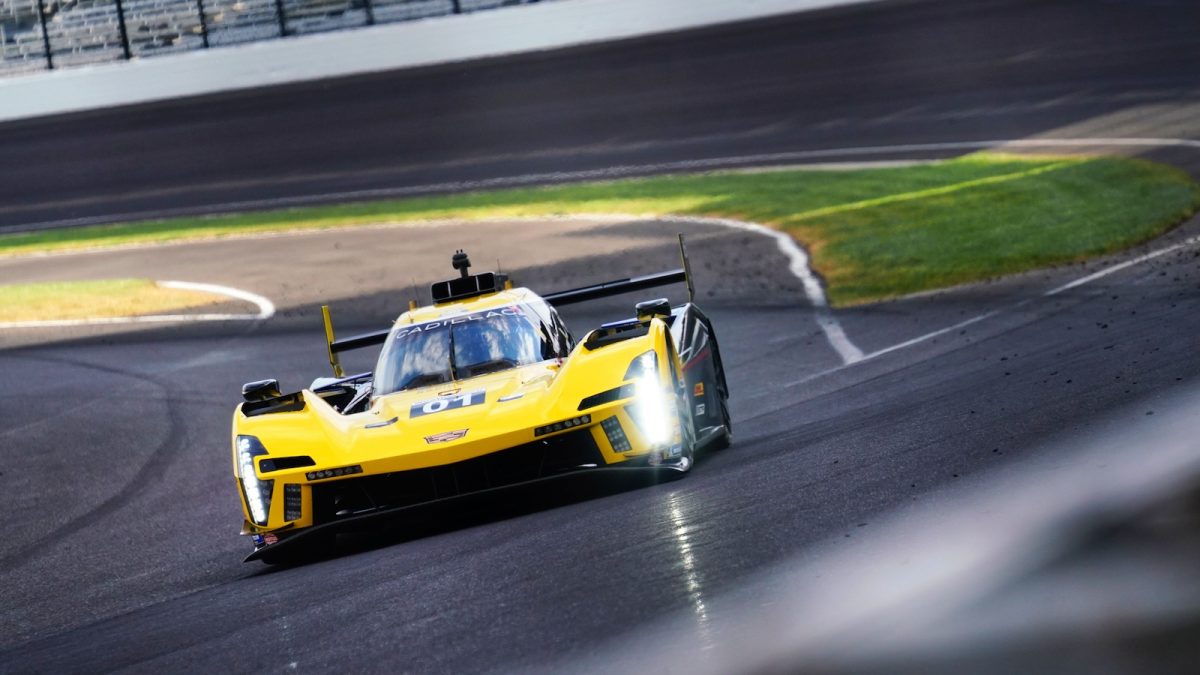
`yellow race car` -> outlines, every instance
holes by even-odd
[[[636,317],[600,326],[576,342],[557,313],[557,306],[674,283],[691,283],[681,236],[682,269],[541,296],[495,273],[469,274],[469,258],[459,250],[452,261],[461,276],[432,286],[433,305],[418,308],[415,302],[386,330],[336,341],[327,308],[323,308],[332,378],[319,378],[306,390],[283,394],[276,379],[247,383],[232,422],[232,461],[244,513],[243,534],[252,537],[256,549],[246,560],[284,561],[329,545],[336,533],[360,529],[379,516],[467,494],[555,478],[579,471],[631,470],[675,474],[690,470],[696,448],[727,445],[731,438],[727,387],[712,323],[691,301],[673,308],[665,298],[636,304]],[[340,353],[383,343],[375,372],[346,377],[340,365]]]

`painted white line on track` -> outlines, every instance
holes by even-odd
[[[1200,243],[1200,236],[1194,236],[1174,245],[1150,252],[1121,263],[1113,265],[1081,278],[1045,292],[1044,296],[1052,296],[1109,275],[1126,268],[1170,253],[1174,251]]]
[[[856,363],[871,360],[884,355],[919,344],[954,331],[985,320],[999,314],[1002,310],[993,310],[958,323],[864,355]],[[821,371],[784,385],[785,388],[794,387],[842,370],[854,363],[843,363],[845,364]]]
[[[614,179],[650,173],[727,168],[742,165],[779,163],[830,157],[899,154],[914,152],[987,149],[1003,147],[1029,148],[1050,147],[1176,147],[1200,149],[1200,140],[1156,137],[1004,139],[848,147],[735,156],[638,165],[630,165],[583,171],[534,174],[469,181],[459,181],[418,186],[338,192],[294,198],[279,198],[237,202],[224,205],[225,210],[292,206],[315,202],[391,197],[434,192],[460,192],[548,182],[567,182],[592,179]],[[920,343],[995,315],[999,310],[980,315],[961,323],[867,354],[852,343],[829,307],[824,291],[811,269],[808,254],[787,235],[759,224],[727,219],[658,215],[641,217],[710,223],[751,231],[775,238],[781,251],[789,258],[791,272],[801,280],[815,312],[818,324],[843,362],[842,366],[821,372],[785,386],[794,386],[851,365]],[[1052,295],[1142,261],[1135,259],[1045,293]],[[68,225],[86,225],[92,218],[31,225],[32,230]],[[174,213],[158,211],[151,214],[128,214],[117,218],[168,217]],[[1153,257],[1190,244],[1190,240],[1174,247],[1146,255]],[[143,321],[177,319],[165,317],[140,317]],[[0,324],[1,329],[12,324]]]
[[[1200,244],[1200,236],[1193,236],[1179,243],[1149,252],[1126,261],[1118,263],[1044,292],[1042,297],[1051,297],[1068,290],[1083,286],[1117,272],[1162,256],[1184,248]],[[909,347],[919,344],[1001,314],[1006,309],[996,309],[955,324],[864,355],[857,363],[867,361]],[[785,388],[795,387],[821,377],[841,371],[854,364],[845,363],[785,384]],[[1008,310],[1027,305],[1031,300],[1027,298],[1013,304]]]
[[[814,309],[817,322],[833,349],[838,353],[844,364],[852,364],[865,358],[863,352],[851,342],[830,308],[823,286],[810,266],[810,256],[792,237],[780,231],[755,223],[731,219],[682,216],[668,216],[659,219],[668,219],[673,222],[686,222],[721,226],[751,232],[774,239],[779,249],[789,260],[789,271],[802,282],[807,297]]]
[[[118,317],[104,317],[77,319],[0,322],[0,329],[67,327],[181,322],[266,320],[272,317],[276,311],[274,304],[263,296],[239,289],[211,284],[177,281],[161,281],[156,284],[161,287],[202,292],[229,297],[254,304],[258,309],[257,314],[173,314]]]
[[[1011,139],[848,147],[733,156],[635,165],[622,165],[598,169],[563,172],[551,172],[390,188],[381,188],[311,194],[297,197],[285,197],[238,201],[219,205],[223,212],[299,206],[318,203],[355,201],[429,194],[476,191],[538,184],[626,178],[648,174],[730,168],[745,165],[769,164],[837,157],[987,149],[1003,147],[1025,148],[1054,147],[1178,147],[1200,149],[1200,140],[1168,138],[1139,137],[1131,138]],[[212,213],[213,206],[136,212],[40,222],[6,230],[12,232],[33,231],[152,218],[165,218]]]

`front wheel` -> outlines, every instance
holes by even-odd
[[[717,450],[721,450],[729,447],[732,443],[733,438],[732,425],[732,421],[727,408],[727,402],[723,397],[719,397],[721,416],[721,430],[720,434],[711,444],[712,449]]]

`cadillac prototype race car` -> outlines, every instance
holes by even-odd
[[[433,305],[418,308],[413,301],[388,330],[336,340],[327,306],[323,311],[332,378],[319,378],[306,390],[282,394],[276,379],[246,383],[232,423],[232,460],[244,514],[243,534],[253,538],[255,550],[247,559],[276,563],[329,546],[335,533],[359,530],[378,517],[466,495],[587,471],[636,471],[670,475],[689,471],[697,448],[728,445],[732,428],[725,402],[729,395],[714,330],[708,318],[690,301],[693,291],[681,235],[682,269],[540,296],[496,273],[469,274],[470,259],[460,250],[452,260],[459,277],[432,285]],[[558,306],[680,282],[687,283],[689,302],[674,307],[664,298],[637,303],[634,318],[601,325],[576,342],[557,313]],[[344,376],[339,354],[383,343],[374,372]]]

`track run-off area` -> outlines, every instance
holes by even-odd
[[[218,284],[268,299],[275,314],[255,320],[4,330],[0,349],[0,500],[6,514],[0,526],[0,671],[511,671],[757,667],[739,628],[787,603],[796,581],[847,583],[827,566],[892,535],[909,514],[920,511],[925,539],[880,564],[893,571],[922,549],[942,555],[955,544],[935,538],[964,504],[994,498],[1002,480],[1084,476],[1103,492],[1106,464],[1073,452],[1116,427],[1148,431],[1200,384],[1200,222],[1194,219],[1156,240],[1116,256],[873,305],[832,310],[801,249],[784,236],[749,225],[705,220],[580,217],[488,223],[445,223],[312,232],[0,260],[0,281],[119,275]],[[948,157],[982,148],[1137,154],[1200,175],[1200,43],[1190,2],[885,2],[603,46],[1,125],[0,225],[14,228],[119,220],[130,214],[202,213],[342,199],[549,182],[721,167]],[[327,373],[318,306],[330,303],[339,334],[379,328],[448,270],[451,251],[466,247],[481,269],[495,259],[518,283],[545,292],[675,267],[675,233],[687,236],[699,303],[714,320],[731,384],[735,445],[703,457],[684,480],[649,486],[584,485],[513,498],[392,536],[345,539],[337,557],[287,569],[247,564],[229,455],[229,422],[243,382],[273,376],[292,389]],[[1200,585],[1166,555],[1153,564],[1173,585],[1169,613],[1129,600],[1119,575],[1073,626],[1084,625],[1066,663],[1091,670],[1119,654],[1136,668],[1167,668],[1189,653],[1164,636],[1188,634],[1200,615]],[[1062,561],[1050,573],[1035,565],[997,586],[1043,620],[1075,599]],[[971,617],[995,617],[976,633],[944,638],[980,650],[1028,648],[1032,638],[995,629],[1014,610],[983,589]],[[979,662],[947,660],[934,639],[910,661],[845,662],[818,650],[799,662],[839,669],[950,671]],[[563,311],[575,334],[627,314],[638,296]],[[880,639],[848,622],[838,628],[865,646]],[[1126,633],[1087,630],[1092,619],[1133,627]],[[927,598],[917,598],[926,624],[938,628]],[[1088,634],[1105,636],[1108,651],[1089,649]],[[1129,457],[1110,460],[1115,473],[1137,466]]]

